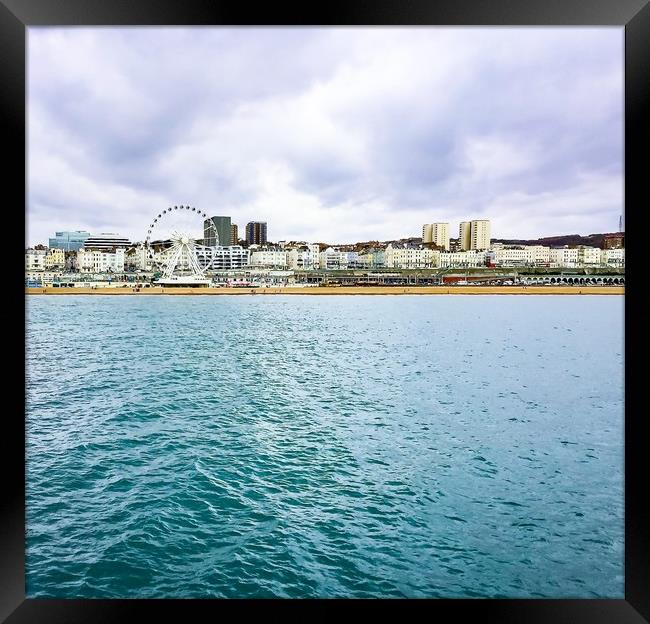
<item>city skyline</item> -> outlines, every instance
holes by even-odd
[[[269,222],[277,239],[347,243],[417,237],[425,223],[489,219],[498,238],[536,238],[564,233],[614,232],[622,211],[623,30],[618,28],[245,28],[74,28],[29,28],[28,33],[28,178],[27,245],[43,243],[57,230],[113,231],[140,241],[153,215],[168,205],[189,202],[212,214],[230,214],[233,223]]]

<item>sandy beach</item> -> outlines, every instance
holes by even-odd
[[[35,295],[207,295],[253,295],[257,296],[278,295],[623,295],[625,290],[623,286],[488,286],[439,286],[417,287],[315,287],[239,288],[184,288],[180,287],[164,288],[142,288],[137,290],[132,287],[88,288],[68,288],[52,287],[26,288],[26,294]]]

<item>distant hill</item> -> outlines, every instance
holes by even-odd
[[[592,234],[585,236],[574,234],[546,237],[532,240],[528,239],[492,239],[492,242],[497,242],[509,245],[540,245],[552,247],[560,247],[565,245],[572,246],[582,245],[603,248],[604,241],[604,237],[611,233],[600,233],[598,234]]]

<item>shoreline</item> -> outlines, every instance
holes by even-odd
[[[397,286],[393,287],[371,286],[364,287],[348,286],[338,287],[306,287],[232,288],[187,288],[179,287],[157,288],[153,287],[136,290],[132,287],[80,288],[41,287],[25,289],[27,295],[200,295],[204,296],[221,295],[253,295],[257,296],[276,295],[624,295],[625,286],[470,286]]]

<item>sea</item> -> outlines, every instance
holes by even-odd
[[[26,591],[28,598],[314,598],[422,597],[437,598],[624,598],[624,298],[620,296],[455,295],[451,296],[168,296],[70,295],[26,297]]]

